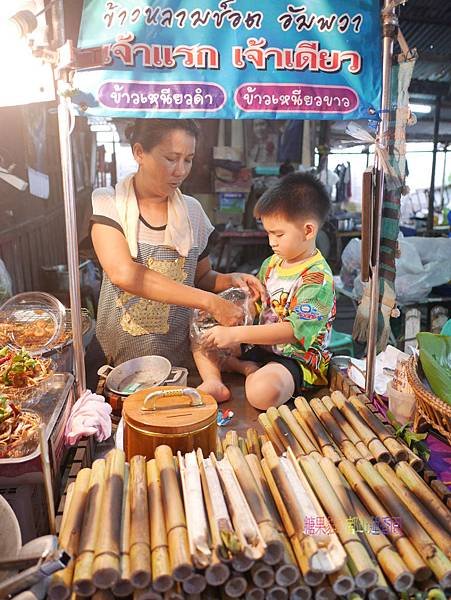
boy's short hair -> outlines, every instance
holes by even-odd
[[[325,222],[331,207],[330,198],[324,185],[315,175],[305,172],[289,173],[262,195],[257,202],[254,209],[254,217],[259,218],[272,214],[280,214],[288,219],[313,217],[318,221],[320,226]]]

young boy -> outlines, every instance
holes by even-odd
[[[330,210],[330,201],[324,185],[313,175],[305,173],[291,173],[263,194],[255,206],[254,215],[260,219],[269,237],[269,242],[274,252],[262,265],[258,276],[266,288],[267,299],[257,304],[258,325],[229,327],[217,326],[204,333],[205,348],[228,349],[240,344],[253,346],[238,358],[227,358],[224,368],[242,373],[246,376],[245,389],[247,398],[251,405],[260,410],[283,404],[303,388],[327,385],[327,372],[330,355],[327,349],[327,341],[335,314],[335,299],[332,274],[329,266],[316,247],[316,237]],[[230,394],[221,379],[220,366],[208,354],[195,350],[193,355],[204,382],[199,388],[211,394],[219,401],[227,400]]]

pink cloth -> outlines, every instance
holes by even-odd
[[[67,445],[74,445],[83,437],[94,435],[96,440],[100,442],[111,436],[112,425],[110,415],[112,409],[103,396],[91,393],[91,390],[86,390],[82,396],[75,402],[68,419],[65,430],[65,441]]]

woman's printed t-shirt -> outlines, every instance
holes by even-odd
[[[191,309],[185,307],[161,303],[134,296],[125,292],[113,284],[104,272],[99,300],[97,317],[96,334],[102,349],[111,365],[117,365],[132,358],[149,355],[160,355],[169,359],[174,366],[184,366],[188,362],[190,355],[189,328]],[[135,261],[178,282],[193,286],[198,262],[202,258],[207,255],[207,244],[214,229],[199,202],[194,197],[184,196],[193,232],[194,243],[187,257],[182,257],[174,250],[163,245],[165,227],[154,228],[141,218],[138,225],[138,254]],[[98,188],[92,194],[93,215],[90,222],[104,224],[115,228],[123,233],[116,207],[113,188]]]
[[[259,316],[259,324],[264,324],[289,321],[292,325],[296,343],[279,344],[268,348],[273,353],[295,359],[301,369],[305,387],[327,384],[327,373],[330,357],[327,347],[328,340],[331,333],[332,322],[335,317],[335,297],[332,271],[318,249],[314,256],[291,267],[282,267],[283,260],[275,254],[265,260],[261,267],[258,277],[265,286],[268,296],[266,302],[261,308]]]

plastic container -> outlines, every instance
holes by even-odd
[[[413,422],[416,408],[416,398],[414,394],[408,394],[404,392],[400,392],[393,388],[391,382],[387,382],[387,390],[389,409],[393,414],[398,422],[403,425],[409,422]]]

